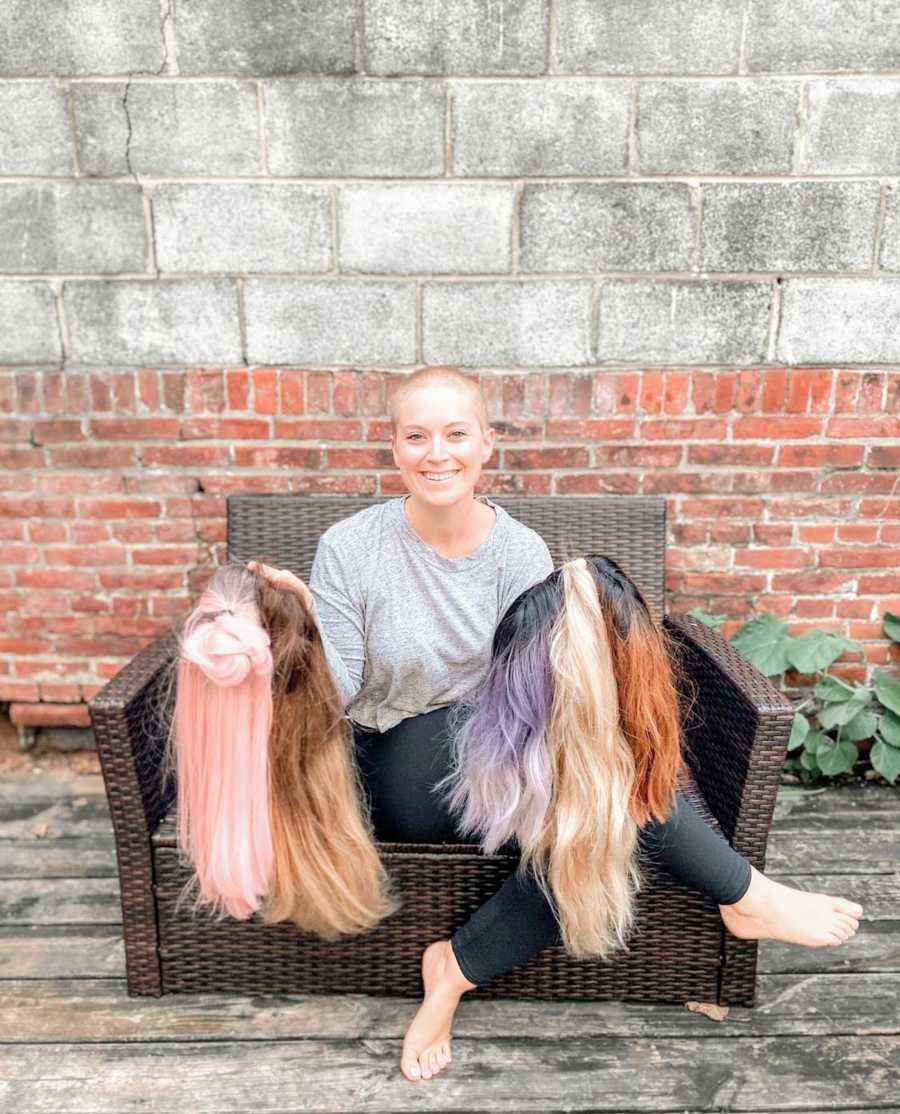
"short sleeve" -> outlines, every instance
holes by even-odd
[[[345,707],[349,705],[361,688],[365,661],[364,605],[359,575],[351,556],[343,552],[325,533],[319,540],[310,573],[309,587],[313,597],[313,612],[321,635],[329,666]]]
[[[548,547],[542,537],[532,530],[526,541],[518,550],[518,559],[512,565],[511,574],[506,583],[504,597],[501,602],[499,615],[503,616],[510,605],[523,591],[544,579],[554,570],[554,563]]]

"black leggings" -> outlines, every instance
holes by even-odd
[[[381,841],[418,843],[477,842],[473,836],[462,841],[440,797],[431,788],[450,771],[450,738],[446,723],[449,706],[403,720],[384,734],[354,724],[357,760],[364,780],[376,838]],[[514,871],[494,894],[451,936],[451,945],[462,973],[470,982],[481,984],[528,960],[542,948],[561,943],[556,913],[535,881],[530,865],[523,880]],[[653,820],[640,830],[641,856],[665,867],[677,880],[708,895],[721,905],[733,904],[743,897],[751,882],[751,864],[705,822],[679,790],[675,809],[664,823]],[[519,851],[515,838],[501,849],[503,853]]]

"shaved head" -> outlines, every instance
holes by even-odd
[[[388,408],[393,434],[397,432],[399,417],[403,404],[410,395],[420,388],[434,386],[450,386],[458,388],[477,417],[483,433],[487,431],[489,424],[486,407],[481,389],[477,379],[471,379],[455,368],[440,366],[433,366],[420,369],[406,376],[389,401]]]

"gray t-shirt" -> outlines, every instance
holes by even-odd
[[[487,673],[494,630],[511,602],[524,590],[549,575],[555,566],[543,538],[486,496],[475,496],[497,512],[493,530],[474,552],[458,558],[445,557],[423,541],[412,528],[404,511],[405,495],[367,507],[331,525],[319,540],[309,579],[314,609],[329,665],[351,721],[383,733],[402,720],[448,705],[473,690]]]

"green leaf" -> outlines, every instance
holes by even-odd
[[[791,666],[803,675],[824,671],[844,652],[845,646],[841,636],[821,630],[811,630],[791,640],[786,649],[786,655]]]
[[[828,748],[820,748],[816,755],[816,760],[822,772],[829,776],[835,776],[850,770],[858,757],[858,749],[853,742],[842,741]]]
[[[807,718],[797,711],[794,717],[790,737],[787,746],[787,750],[791,751],[802,745],[810,729],[810,724]]]
[[[824,702],[829,703],[847,701],[856,691],[854,686],[833,675],[826,675],[813,688],[814,695]]]
[[[801,766],[805,769],[811,771],[815,771],[818,769],[817,756],[808,750],[804,750],[800,757]]]
[[[872,767],[892,785],[900,773],[900,750],[886,745],[882,740],[878,740],[871,749],[870,756]]]
[[[882,715],[878,728],[879,736],[889,745],[900,748],[900,717],[891,711],[887,711]]]
[[[785,652],[786,632],[787,628],[785,623],[769,613],[762,613],[749,621],[732,636],[730,643],[737,649],[761,672],[767,676],[783,673],[788,667],[788,662]]]
[[[701,608],[697,607],[687,612],[688,615],[695,618],[711,629],[718,630],[726,620],[727,616],[723,615],[717,615],[707,612]]]
[[[900,715],[900,681],[883,671],[877,671],[873,676],[875,692],[880,703],[886,708]]]
[[[871,689],[859,688],[851,699],[843,703],[826,705],[817,712],[816,716],[819,726],[826,731],[836,726],[849,723],[856,715],[867,707],[871,700]]]
[[[867,712],[861,712],[848,722],[841,730],[841,739],[856,742],[871,738],[875,733],[878,723],[878,719],[874,714]]]
[[[833,745],[833,740],[823,732],[815,728],[811,728],[805,739],[805,751],[812,754],[816,754],[821,749]]]
[[[900,615],[896,615],[886,611],[883,620],[883,631],[890,639],[896,642],[900,642]]]

